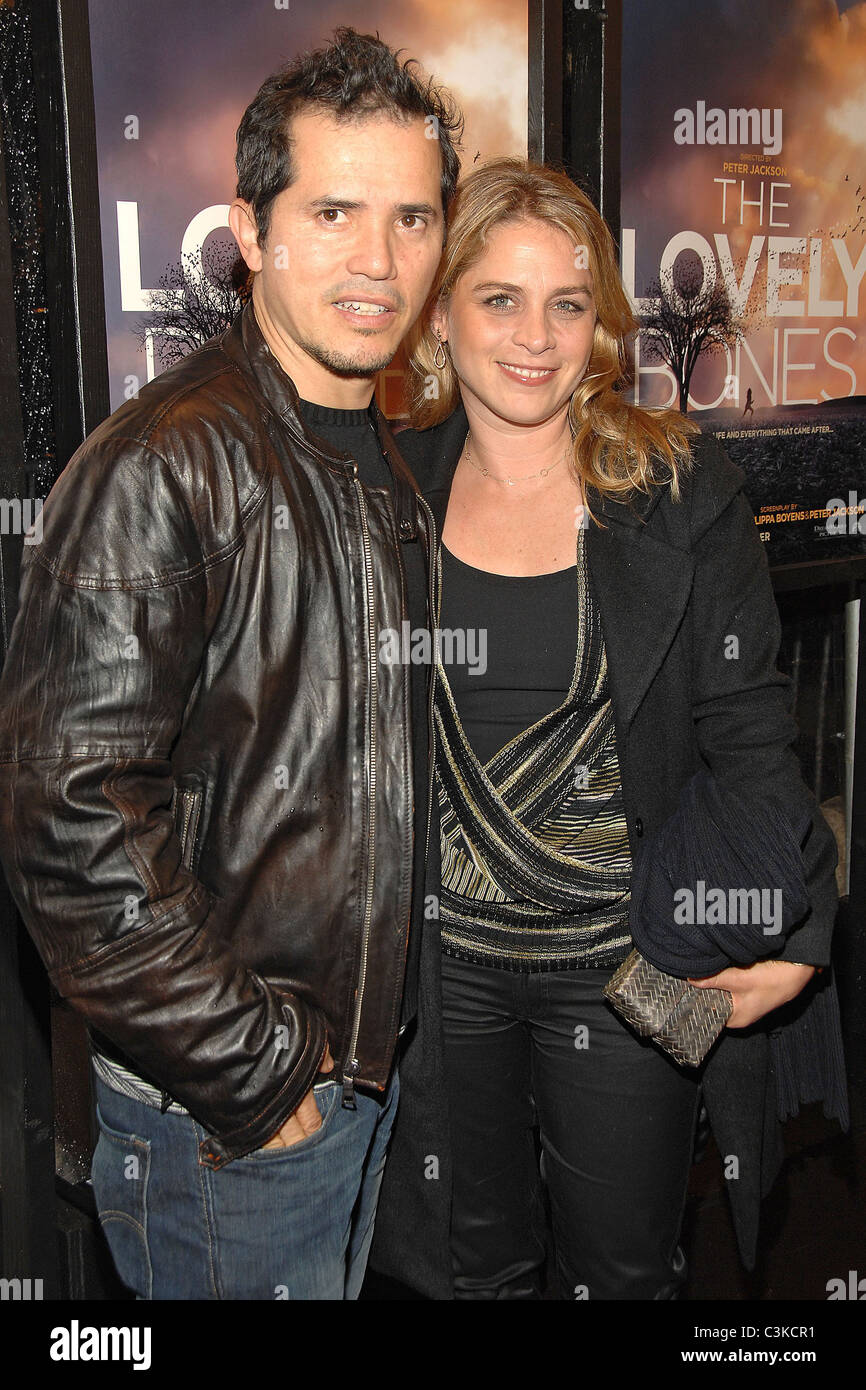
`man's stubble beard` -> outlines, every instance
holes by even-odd
[[[343,377],[372,377],[389,366],[394,356],[394,352],[370,362],[358,362],[348,355],[321,345],[313,341],[297,340],[298,345],[306,354],[338,376]]]

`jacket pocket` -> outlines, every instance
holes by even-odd
[[[172,810],[174,815],[175,825],[181,844],[183,866],[192,873],[195,869],[196,857],[196,842],[204,793],[202,788],[190,787],[176,787],[172,799]]]

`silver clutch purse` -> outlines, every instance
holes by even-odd
[[[685,980],[666,974],[648,962],[637,950],[633,950],[617,969],[603,990],[604,995],[616,1009],[642,1036],[649,1037],[680,1063],[691,1066],[700,1064],[722,1031],[734,1007],[730,991],[719,989],[699,989]]]

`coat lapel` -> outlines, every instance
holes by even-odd
[[[599,608],[606,647],[612,701],[618,730],[627,731],[675,636],[686,608],[693,583],[694,561],[690,555],[657,538],[622,505],[614,503],[604,511],[605,531],[590,522],[586,537],[589,576],[594,599]],[[653,499],[641,494],[647,512],[651,511]],[[602,516],[602,508],[592,505],[596,515]]]

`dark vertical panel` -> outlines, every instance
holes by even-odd
[[[563,159],[568,173],[589,195],[597,205],[618,242],[620,219],[620,93],[622,10],[621,0],[588,0],[585,6],[578,7],[573,0],[563,0]]]
[[[54,1146],[47,980],[39,958],[22,924],[4,880],[0,879],[0,1173],[0,1277],[12,1280],[41,1279],[44,1298],[59,1297],[54,1216]],[[9,12],[3,16],[4,63],[0,105],[5,117],[0,128],[0,428],[2,432],[2,496],[15,497],[33,493],[27,481],[25,426],[18,383],[19,360],[15,292],[26,314],[35,316],[42,311],[38,269],[39,249],[28,186],[29,76],[11,63],[27,49],[26,18]],[[14,613],[23,536],[0,535],[0,658],[4,658]],[[38,355],[43,321],[30,318],[21,337]],[[10,217],[10,168],[13,172],[15,213]],[[27,441],[46,437],[43,420]]]
[[[37,99],[39,168],[44,216],[47,304],[50,329],[58,470],[62,468],[86,435],[110,413],[109,399],[94,111],[87,0],[30,0],[33,14],[33,65]]]
[[[31,19],[28,5],[0,6],[0,106],[2,110],[4,181],[4,218],[8,231],[8,263],[10,270],[10,294],[3,313],[7,324],[14,327],[7,340],[6,373],[16,359],[17,387],[7,398],[12,412],[21,412],[14,437],[20,448],[4,459],[9,496],[31,499],[44,496],[57,470],[51,385],[52,367],[47,315],[42,217],[43,196],[38,179],[38,143],[35,84],[31,59]]]
[[[19,480],[23,457],[23,435],[18,384],[18,358],[12,284],[13,268],[7,202],[5,163],[2,154],[4,147],[2,116],[0,111],[0,438],[3,442],[0,454],[0,496],[11,496]]]
[[[0,453],[0,497],[10,498],[19,494],[23,478],[24,441],[18,381],[17,333],[13,297],[13,263],[9,224],[4,150],[5,146],[3,124],[0,119],[0,438],[2,442]],[[22,542],[21,536],[1,535],[0,540],[0,665],[5,654],[16,607],[17,580]]]
[[[563,0],[529,0],[528,12],[529,63],[528,116],[528,157],[536,162],[560,165],[563,157]]]
[[[866,934],[863,930],[863,915],[866,902],[866,581],[852,586],[852,597],[859,597],[859,652],[856,703],[850,850],[849,895],[839,916],[843,930],[834,948],[849,1070],[862,1086],[864,1055],[866,1048]]]
[[[622,0],[606,0],[603,11],[602,80],[601,146],[602,158],[601,185],[601,209],[618,245],[620,236],[621,160],[621,61],[622,39]]]
[[[4,881],[0,881],[0,1015],[2,1019],[2,1046],[0,1054],[0,1165],[3,1177],[0,1206],[2,1277],[42,1279],[44,1298],[59,1298],[54,1201],[54,1140],[47,982],[38,955],[20,920]]]
[[[564,73],[563,96],[564,152],[566,166],[570,175],[589,195],[600,208],[602,157],[601,145],[603,72],[603,21],[601,17],[601,0],[590,0],[593,9],[577,10],[565,0],[564,27]]]

